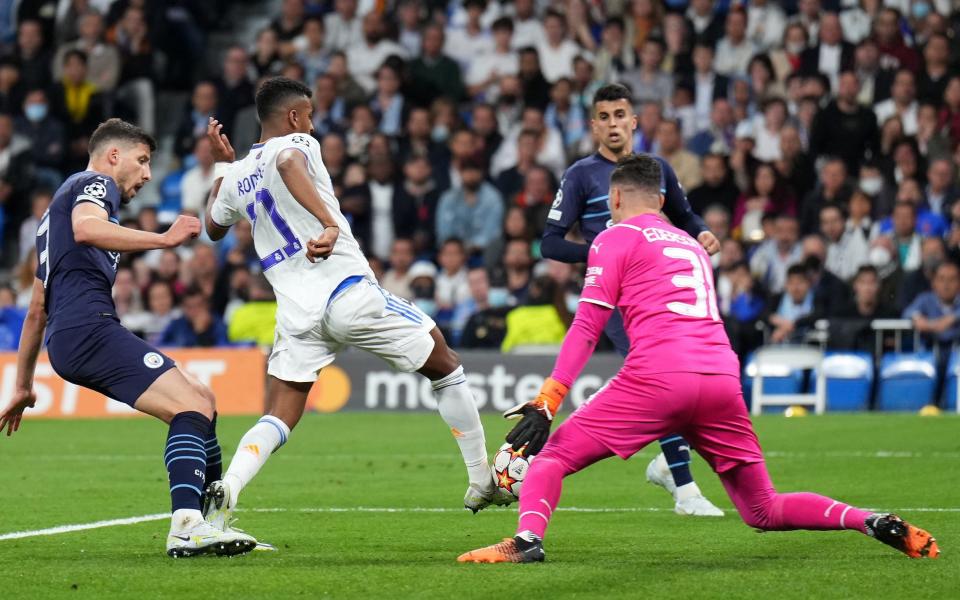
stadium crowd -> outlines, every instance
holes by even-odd
[[[122,116],[160,135],[173,167],[158,178],[159,204],[132,203],[124,225],[161,231],[178,212],[202,213],[212,183],[214,162],[205,132],[208,116],[219,118],[241,156],[259,136],[253,102],[257,81],[276,74],[302,80],[314,89],[315,131],[342,207],[384,287],[433,315],[455,347],[510,349],[519,345],[559,343],[575,309],[584,269],[541,258],[539,238],[565,167],[595,150],[590,128],[592,94],[604,83],[621,82],[632,88],[638,117],[634,150],[660,154],[674,167],[691,203],[722,243],[714,262],[719,305],[734,347],[742,356],[762,343],[801,340],[819,319],[829,319],[832,347],[873,350],[874,338],[865,323],[878,317],[909,317],[928,345],[948,348],[960,339],[960,110],[960,8],[947,0],[631,0],[467,0],[463,2],[355,0],[269,2],[274,19],[251,40],[234,39],[215,70],[196,60],[234,3],[145,0],[23,1],[0,22],[0,233],[8,281],[0,289],[0,348],[15,349],[37,262],[33,241],[41,217],[62,179],[86,166],[86,138],[105,116]],[[258,266],[249,223],[240,223],[225,241],[122,257],[114,293],[122,323],[153,343],[165,346],[269,345],[273,338],[274,297]],[[157,96],[186,88],[188,99],[182,114],[158,114]]]

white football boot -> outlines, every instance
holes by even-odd
[[[701,494],[698,487],[696,493],[685,498],[678,498],[678,490],[670,470],[662,453],[650,462],[646,470],[646,477],[648,482],[662,487],[671,494],[675,502],[674,513],[685,516],[695,516],[724,517],[724,512],[713,504]]]
[[[490,479],[483,484],[479,484],[471,482],[464,496],[464,507],[470,510],[475,514],[481,510],[491,505],[504,506],[511,504],[517,500],[513,495],[497,486],[491,471]]]
[[[211,553],[220,556],[233,556],[249,552],[254,549],[257,543],[253,537],[241,532],[233,531],[226,532],[216,528],[201,518],[190,516],[181,519],[175,514],[167,540],[166,547],[168,556],[175,558],[188,557]]]
[[[217,480],[208,485],[205,491],[203,501],[203,516],[212,526],[225,533],[234,532],[247,535],[243,530],[232,526],[236,519],[233,516],[234,508],[229,484],[222,480]],[[254,551],[276,551],[276,547],[266,542],[257,541]]]

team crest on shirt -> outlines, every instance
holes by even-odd
[[[301,135],[296,135],[291,138],[291,142],[304,145],[309,146],[309,141],[305,136]]]
[[[153,369],[157,369],[163,365],[163,359],[161,355],[155,352],[149,352],[144,355],[143,361],[146,367]]]
[[[96,181],[89,184],[84,187],[84,194],[88,195],[96,199],[103,199],[107,194],[106,186],[102,182]]]
[[[558,189],[557,193],[551,207],[553,209],[557,209],[561,205],[563,198],[563,193],[562,189],[563,181],[561,181],[561,189]]]

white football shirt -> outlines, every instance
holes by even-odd
[[[211,210],[212,219],[221,226],[230,226],[245,217],[252,222],[254,245],[266,277],[274,289],[278,301],[277,324],[284,332],[295,335],[311,329],[320,322],[331,294],[344,279],[358,275],[375,278],[335,198],[329,174],[322,162],[319,142],[308,134],[290,134],[255,145],[244,159],[234,162],[224,177]],[[332,254],[326,259],[312,263],[306,259],[306,244],[309,239],[318,239],[324,228],[311,213],[301,206],[287,189],[276,167],[277,156],[283,151],[291,148],[303,152],[307,160],[308,170],[325,205],[339,226],[339,235]]]

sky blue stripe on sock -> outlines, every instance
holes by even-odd
[[[674,436],[669,438],[661,440],[660,439],[660,444],[664,444],[676,441],[681,441],[684,439],[680,436]]]
[[[387,307],[404,317],[418,324],[422,324],[422,318],[408,308],[401,305],[397,302],[387,299]]]
[[[671,469],[690,464],[690,461],[682,461],[682,462],[670,464],[667,467]]]
[[[222,461],[220,460],[216,460],[218,461],[212,462],[208,461],[207,464],[208,467],[214,466],[222,464]]]
[[[216,437],[212,438],[214,439],[208,439],[206,442],[206,446],[217,445],[218,441]]]
[[[609,198],[609,194],[604,195],[600,196],[587,200],[585,204],[591,204],[596,203],[607,200]]]
[[[180,452],[189,453],[191,452],[199,454],[201,456],[206,457],[207,453],[204,451],[190,448],[188,449],[175,449],[168,452],[164,455],[164,460],[167,461],[169,457],[176,454]]]
[[[173,458],[166,462],[166,466],[169,468],[170,464],[177,461],[182,460],[193,460],[201,463],[206,465],[206,458],[193,457],[189,456],[185,456],[183,457],[177,457]]]
[[[187,445],[201,449],[205,450],[205,446],[189,440],[183,440],[179,441],[173,442],[168,442],[166,446],[167,449],[177,446],[182,446]]]
[[[271,425],[276,428],[279,433],[281,437],[281,441],[279,445],[282,446],[286,441],[286,436],[282,428],[271,420],[265,420],[261,419],[258,423],[266,423]]]
[[[408,306],[404,305],[398,301],[391,298],[386,298],[386,302],[387,306],[395,311],[403,314],[409,317],[417,318],[417,320],[421,320],[419,315]]]
[[[194,486],[189,484],[179,484],[170,488],[170,492],[174,491],[181,488],[187,488],[192,490],[198,494],[198,495],[202,495],[201,490]]]
[[[197,436],[192,435],[188,434],[179,434],[168,437],[168,442],[173,439],[185,437],[190,438],[196,440],[202,444],[206,442],[204,439]]]

